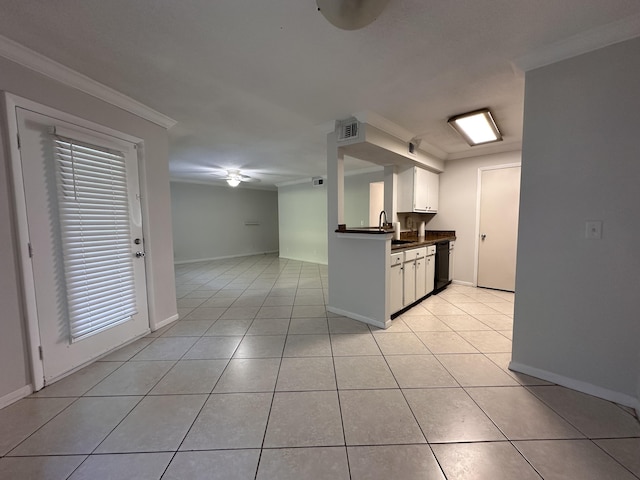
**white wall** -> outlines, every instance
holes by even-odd
[[[171,182],[171,200],[173,223],[174,259],[178,263],[278,251],[278,192],[272,191],[250,189],[239,187],[213,186],[179,182]],[[245,222],[258,222],[260,225],[246,225]]]
[[[478,192],[478,170],[482,167],[520,163],[522,154],[518,151],[450,161],[446,162],[444,172],[440,174],[439,207],[438,213],[431,218],[426,226],[428,230],[455,230],[457,238],[455,246],[454,269],[454,280],[471,284],[474,282],[474,271],[476,263],[475,253]]]
[[[640,146],[638,135],[640,128],[640,39],[634,39],[526,73],[526,82],[521,198],[512,367],[584,391],[639,408],[640,326],[637,301],[640,290],[639,218]],[[585,240],[586,220],[603,220],[602,240]]]
[[[280,257],[323,264],[327,264],[327,185],[313,187],[310,182],[307,182],[278,188],[279,249]]]
[[[146,196],[143,200],[148,234],[145,240],[148,283],[150,320],[154,325],[177,315],[172,256],[172,247],[168,163],[167,133],[165,129],[83,93],[68,87],[0,57],[0,89],[143,139],[145,144],[145,161],[141,173],[142,181],[146,189]],[[6,139],[3,137],[0,152],[0,243],[4,246],[0,251],[0,363],[0,401],[30,384],[28,359],[20,299],[21,291],[18,282],[17,252],[15,247],[16,233],[13,215],[13,197],[10,191],[7,175],[9,168]],[[6,126],[2,125],[2,136],[6,131]]]
[[[356,227],[361,226],[377,226],[378,218],[376,214],[376,220],[374,225],[369,225],[370,184],[374,182],[382,182],[384,179],[382,166],[378,171],[354,175],[345,176],[344,205],[344,218],[347,225]],[[389,222],[391,220],[389,215]]]
[[[280,187],[278,191],[278,197],[280,244],[280,257],[324,264],[328,262],[327,243],[327,185],[313,187],[310,182]],[[366,227],[369,222],[369,183],[383,181],[383,170],[378,171],[346,176],[344,180],[344,219],[348,226],[359,227],[363,221]]]

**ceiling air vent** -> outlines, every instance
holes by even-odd
[[[336,129],[338,136],[338,141],[343,141],[358,138],[360,129],[359,128],[359,121],[355,118],[349,118],[349,119],[336,122]]]

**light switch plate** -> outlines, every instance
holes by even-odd
[[[602,239],[602,221],[587,221],[586,226],[585,237],[588,239]]]

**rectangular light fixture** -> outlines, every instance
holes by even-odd
[[[448,119],[448,123],[462,136],[469,145],[473,146],[502,141],[502,136],[488,108],[478,110],[454,116]]]

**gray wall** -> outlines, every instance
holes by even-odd
[[[369,207],[370,183],[375,182],[382,182],[384,179],[384,173],[381,166],[379,171],[354,175],[349,175],[345,177],[344,208],[344,217],[345,221],[348,226],[369,226]]]
[[[314,187],[308,182],[278,188],[279,247],[280,257],[323,264],[327,264],[327,189],[326,185]]]
[[[425,227],[430,230],[455,230],[457,238],[455,246],[454,268],[453,277],[455,281],[470,284],[474,284],[474,270],[477,262],[475,254],[476,242],[476,230],[478,199],[478,170],[482,167],[520,163],[521,152],[512,152],[488,155],[466,159],[452,160],[445,163],[445,171],[440,174],[439,207],[438,214],[425,216],[425,218],[432,217]]]
[[[513,349],[513,366],[577,389],[627,404],[635,403],[639,397],[640,357],[640,325],[637,300],[640,287],[639,221],[640,143],[638,139],[640,128],[640,39],[634,39],[526,73],[526,85],[520,218]],[[586,220],[603,220],[602,240],[585,240]]]
[[[155,325],[177,314],[172,256],[172,247],[168,163],[167,131],[160,127],[95,98],[68,87],[5,59],[0,57],[0,89],[143,139],[145,143],[145,163],[141,172],[142,181],[146,188],[146,196],[143,200],[148,235],[144,242],[148,253],[146,260],[147,264],[150,321]],[[0,400],[31,384],[21,304],[21,289],[18,282],[19,275],[15,245],[16,234],[13,216],[13,198],[7,176],[10,170],[6,137],[2,139],[2,148],[0,152],[0,243],[4,246],[0,251],[0,363]],[[6,134],[5,125],[2,125],[2,137]]]
[[[171,199],[173,223],[174,259],[178,263],[278,251],[278,192],[272,191],[194,184],[178,182],[171,182]],[[245,225],[245,222],[259,222],[259,225]]]
[[[327,242],[327,185],[315,187],[308,182],[278,188],[278,201],[280,229],[280,257],[323,264],[328,263]],[[370,172],[345,176],[344,183],[344,216],[347,226],[360,226],[362,221],[366,227],[369,222],[369,183],[383,181],[383,170]]]

